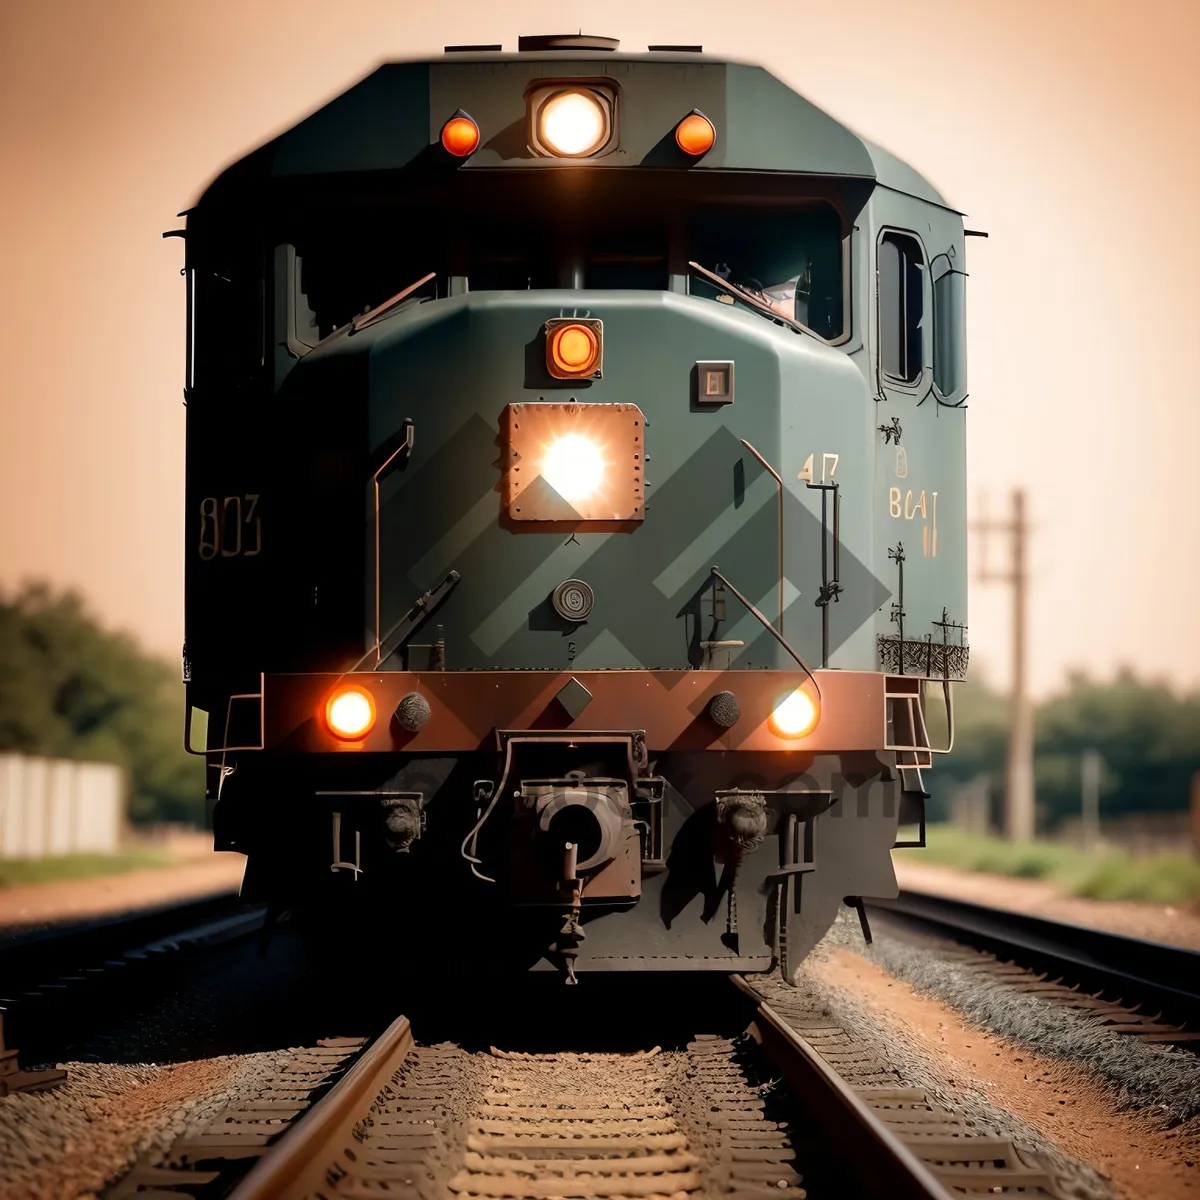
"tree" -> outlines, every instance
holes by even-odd
[[[43,583],[25,586],[11,600],[0,594],[0,751],[117,763],[128,769],[131,785],[129,817],[134,821],[171,820],[199,823],[203,820],[204,769],[202,760],[188,756],[181,746],[185,694],[169,664],[144,653],[130,636],[102,629],[76,592],[56,592]]]
[[[1178,695],[1165,684],[1140,680],[1126,667],[1110,682],[1096,682],[1081,672],[1070,675],[1063,691],[1038,705],[1035,711],[1035,772],[1038,803],[1045,825],[1052,826],[1079,811],[1082,755],[1091,748],[1100,752],[1107,769],[1102,801],[1105,814],[1179,810],[1187,808],[1191,775],[1200,769],[1200,693]],[[1008,697],[992,688],[985,677],[974,671],[972,682],[959,685],[956,695],[956,748],[931,775],[931,816],[946,817],[948,795],[965,781],[989,774],[996,788],[1002,788],[1009,715]]]

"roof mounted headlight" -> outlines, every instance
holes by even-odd
[[[615,93],[611,86],[599,83],[564,82],[540,85],[528,97],[530,125],[529,132],[530,146],[538,154],[548,157],[581,159],[596,156],[615,142]]]

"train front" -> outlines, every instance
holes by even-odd
[[[848,900],[896,892],[890,860],[902,798],[896,743],[919,745],[908,688],[889,688],[877,664],[876,612],[888,602],[872,512],[880,418],[860,361],[868,303],[851,288],[849,235],[875,183],[870,155],[856,137],[763,71],[675,52],[619,57],[597,40],[564,39],[513,56],[463,52],[437,62],[388,65],[222,176],[188,218],[192,324],[189,378],[187,648],[191,748],[207,755],[218,846],[248,853],[246,890],[308,912],[358,913],[399,962],[562,971],[794,968]]]

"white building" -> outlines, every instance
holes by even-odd
[[[41,858],[83,853],[116,853],[125,813],[127,786],[124,769],[114,764],[47,759],[0,753],[0,860]]]

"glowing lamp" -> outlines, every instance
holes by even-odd
[[[507,520],[515,523],[538,522],[577,524],[581,522],[631,523],[643,521],[645,418],[636,405],[621,403],[580,403],[574,400],[564,403],[539,402],[507,405],[500,422],[504,448],[501,491]]]
[[[464,158],[472,154],[479,145],[480,131],[473,119],[460,111],[450,118],[444,125],[441,132],[441,143],[445,150],[455,157]]]
[[[784,738],[793,739],[802,737],[814,730],[819,718],[819,711],[816,701],[808,692],[801,688],[797,688],[777,702],[769,719],[769,726],[776,735]]]
[[[542,104],[537,119],[539,140],[552,152],[563,157],[584,157],[602,148],[609,139],[609,119],[607,107],[595,93],[587,90],[566,90],[553,95]]]
[[[357,685],[341,685],[332,692],[325,705],[325,720],[330,731],[336,736],[345,740],[357,740],[366,736],[376,723],[376,706],[373,698],[367,690]]]
[[[595,495],[603,482],[606,466],[602,447],[591,438],[575,433],[569,433],[554,440],[547,448],[541,464],[541,476],[562,498],[572,503],[586,500]]]
[[[552,377],[564,379],[585,378],[596,374],[601,352],[602,325],[597,321],[592,323],[570,322],[552,324],[547,330],[547,370]]]
[[[698,111],[693,111],[681,120],[674,131],[677,144],[684,153],[693,157],[700,157],[711,149],[715,141],[715,127],[709,119]]]

